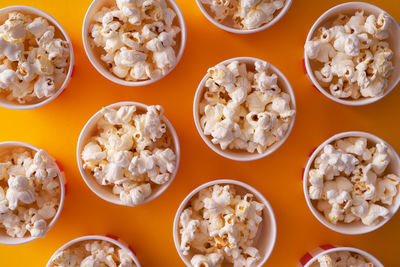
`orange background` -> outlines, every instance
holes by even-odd
[[[335,133],[352,130],[368,131],[386,140],[400,152],[400,140],[398,118],[400,107],[400,90],[396,89],[383,100],[365,107],[350,107],[338,104],[328,99],[314,89],[304,74],[302,66],[303,46],[307,34],[313,23],[325,10],[344,1],[294,0],[288,12],[277,24],[262,32],[250,35],[236,35],[225,32],[212,25],[201,13],[194,0],[177,0],[187,22],[188,39],[184,56],[174,71],[165,78],[150,86],[131,88],[116,85],[103,78],[91,65],[84,51],[81,38],[81,28],[85,13],[92,0],[1,0],[0,7],[17,4],[34,6],[51,14],[63,25],[72,40],[75,51],[75,74],[67,90],[54,101],[40,109],[29,111],[14,111],[0,108],[1,126],[0,141],[25,141],[46,150],[63,165],[69,183],[64,208],[58,221],[44,238],[25,245],[11,246],[0,245],[0,266],[44,266],[55,250],[67,241],[82,235],[111,233],[121,237],[131,244],[143,266],[183,266],[174,246],[172,234],[172,226],[175,213],[180,203],[191,190],[208,181],[219,178],[238,179],[253,186],[262,192],[270,202],[276,214],[278,232],[276,246],[266,266],[295,266],[304,253],[326,243],[358,247],[373,254],[387,266],[400,266],[398,243],[400,239],[400,214],[395,215],[389,223],[375,232],[359,236],[347,236],[333,232],[317,221],[309,210],[304,199],[301,178],[302,169],[311,150]],[[154,201],[134,208],[122,207],[105,202],[90,191],[80,176],[76,161],[76,145],[80,131],[88,119],[103,106],[116,102],[129,100],[150,104],[160,104],[179,135],[182,151],[180,168],[174,181],[168,190]],[[263,59],[278,67],[286,76],[293,86],[297,101],[297,116],[293,132],[281,148],[266,158],[254,162],[244,163],[231,161],[218,156],[206,146],[195,129],[192,114],[192,103],[196,88],[208,68],[223,60],[238,56],[251,56]],[[400,21],[400,6],[396,0],[376,0],[370,2],[379,6]]]

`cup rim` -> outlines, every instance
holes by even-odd
[[[176,67],[179,63],[182,57],[186,47],[187,37],[187,30],[185,20],[182,12],[177,4],[174,0],[167,0],[173,8],[176,13],[181,29],[181,36],[180,47],[179,51],[177,55],[175,64],[168,70],[166,74],[159,77],[155,79],[150,79],[142,81],[127,81],[116,76],[109,71],[105,71],[96,63],[95,56],[90,53],[91,50],[89,40],[89,28],[91,20],[90,15],[91,15],[96,3],[102,0],[93,0],[88,9],[85,15],[82,27],[82,40],[85,52],[90,62],[95,69],[104,77],[113,83],[125,86],[131,87],[144,86],[152,84],[156,82],[169,75]]]
[[[390,93],[398,85],[400,81],[400,76],[397,79],[390,88],[386,88],[384,94],[377,97],[373,97],[363,98],[356,100],[348,100],[344,99],[336,98],[320,85],[315,76],[311,67],[310,61],[304,48],[304,53],[303,55],[306,74],[314,86],[325,96],[333,101],[344,105],[353,106],[361,106],[371,104],[376,102],[382,99]],[[393,27],[396,27],[400,33],[400,27],[397,21],[387,12],[379,7],[369,3],[361,2],[347,2],[335,6],[329,9],[322,14],[315,22],[308,33],[306,40],[306,42],[311,40],[315,32],[319,27],[322,21],[329,17],[333,15],[336,10],[343,7],[352,7],[358,5],[361,10],[364,7],[368,7],[384,13],[388,15],[394,23],[393,22]]]
[[[104,200],[108,202],[122,206],[135,207],[124,204],[119,198],[111,199],[105,196],[99,192],[90,184],[89,180],[93,180],[96,182],[93,177],[87,177],[85,170],[83,167],[81,157],[82,147],[83,149],[84,135],[89,127],[96,123],[103,109],[104,108],[113,108],[120,107],[126,105],[131,106],[135,106],[140,108],[147,109],[148,105],[137,102],[129,101],[124,101],[111,104],[100,109],[90,118],[82,129],[78,139],[76,152],[78,167],[81,175],[86,184],[90,189],[94,193],[99,197]],[[161,185],[162,187],[159,191],[153,194],[153,193],[148,197],[141,203],[135,206],[142,205],[155,199],[165,192],[171,184],[175,178],[179,168],[180,160],[180,148],[179,139],[177,134],[174,128],[170,122],[163,113],[161,117],[163,122],[167,125],[167,128],[174,142],[174,150],[176,158],[176,165],[175,169],[167,183]]]
[[[213,144],[210,140],[204,133],[202,128],[200,124],[200,117],[198,109],[201,100],[205,82],[209,78],[209,74],[207,73],[200,82],[195,93],[193,105],[193,115],[196,128],[199,134],[207,146],[216,153],[223,157],[231,160],[240,161],[253,161],[261,159],[271,154],[280,148],[284,144],[291,133],[293,129],[296,117],[297,111],[295,95],[292,87],[290,83],[284,74],[280,70],[270,63],[264,60],[252,57],[238,57],[234,58],[231,58],[221,62],[217,63],[215,66],[222,64],[226,65],[234,61],[245,62],[254,62],[259,61],[267,63],[272,73],[276,73],[283,84],[285,84],[285,90],[281,90],[286,93],[290,96],[291,107],[295,112],[292,117],[290,122],[289,127],[284,136],[281,140],[279,140],[273,148],[268,148],[265,152],[260,154],[256,152],[254,153],[250,153],[243,150],[243,155],[229,155],[230,149],[222,150],[219,145]]]
[[[355,253],[359,254],[363,256],[368,260],[370,260],[374,261],[374,264],[378,264],[379,265],[375,267],[384,267],[384,266],[376,257],[369,253],[363,250],[357,248],[351,247],[344,247],[338,246],[340,247],[336,247],[330,248],[326,250],[321,251],[311,258],[304,266],[305,267],[310,267],[320,255],[321,256],[331,253],[335,252],[346,251]]]
[[[323,148],[328,144],[340,139],[348,137],[363,137],[370,141],[376,142],[380,142],[384,143],[393,154],[395,156],[391,160],[395,160],[400,163],[400,158],[395,149],[391,145],[381,138],[369,133],[360,131],[349,131],[347,132],[342,132],[334,135],[329,138],[317,147],[309,157],[305,166],[303,176],[303,192],[308,206],[312,213],[318,220],[321,223],[328,228],[334,231],[342,234],[353,235],[359,235],[368,233],[376,230],[384,225],[396,214],[400,207],[400,201],[397,205],[393,206],[394,208],[388,218],[383,220],[378,224],[373,226],[361,225],[360,230],[348,229],[339,229],[338,226],[331,223],[326,219],[324,215],[319,212],[314,206],[309,197],[308,190],[308,174],[312,164],[313,164],[315,159]],[[345,223],[339,222],[338,225],[350,225]]]
[[[173,226],[173,236],[175,247],[182,261],[188,266],[192,266],[190,262],[187,260],[180,250],[179,226],[179,222],[180,216],[183,211],[193,196],[203,189],[212,186],[216,184],[228,184],[244,188],[245,189],[250,192],[262,202],[265,206],[265,211],[270,219],[271,238],[272,246],[268,249],[266,253],[256,267],[263,266],[269,258],[274,248],[276,241],[277,231],[277,227],[275,215],[271,205],[264,196],[263,194],[253,187],[245,183],[238,180],[228,179],[219,179],[217,180],[209,181],[197,187],[188,194],[181,203],[175,215]]]
[[[109,242],[124,250],[124,251],[130,255],[137,267],[141,267],[141,266],[139,261],[132,251],[128,247],[118,240],[105,236],[101,235],[85,235],[87,236],[82,236],[71,240],[64,244],[55,251],[50,258],[46,266],[46,267],[50,267],[51,262],[54,257],[60,252],[77,243],[90,240],[105,241]]]
[[[209,21],[216,26],[221,29],[228,32],[236,34],[250,34],[259,32],[264,30],[272,26],[278,22],[287,12],[292,4],[292,0],[286,0],[283,6],[278,15],[274,17],[271,21],[262,26],[255,29],[246,30],[238,29],[231,27],[225,25],[215,20],[207,11],[204,7],[200,0],[196,0],[196,2],[199,8],[203,14],[207,19]]]
[[[57,221],[62,211],[65,199],[65,184],[63,178],[62,172],[60,168],[54,159],[46,151],[42,149],[45,152],[52,162],[57,168],[57,172],[60,184],[60,197],[59,206],[56,213],[50,222],[47,226],[46,235]],[[24,142],[14,141],[7,141],[3,142],[0,142],[0,150],[4,146],[9,146],[22,147],[30,149],[36,152],[40,150],[40,148]],[[10,241],[0,240],[0,244],[7,245],[20,245],[28,243],[40,238],[42,238],[45,236],[39,237],[35,237],[29,236],[31,237],[15,238],[10,237],[10,239],[17,239],[19,240],[14,242]]]
[[[57,98],[66,88],[71,80],[74,67],[74,57],[73,46],[70,38],[66,31],[58,21],[52,16],[46,12],[42,10],[33,7],[21,5],[14,5],[6,7],[0,9],[0,13],[12,11],[22,11],[27,13],[30,15],[36,15],[44,18],[56,27],[61,33],[65,39],[69,46],[70,60],[68,72],[63,83],[56,93],[40,102],[32,104],[21,104],[4,102],[3,100],[0,100],[0,106],[8,109],[17,110],[30,110],[38,108],[47,104]]]

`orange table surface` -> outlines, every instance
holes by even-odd
[[[311,213],[304,199],[301,177],[302,170],[311,151],[331,135],[342,131],[359,130],[373,133],[387,141],[400,152],[400,140],[398,118],[400,114],[400,90],[396,89],[385,98],[377,103],[362,107],[351,107],[338,104],[330,100],[314,89],[305,75],[302,67],[303,47],[306,36],[314,21],[328,8],[345,1],[294,0],[290,10],[277,24],[262,32],[250,35],[236,35],[221,30],[210,23],[203,15],[193,0],[177,0],[186,20],[188,39],[185,52],[177,67],[166,77],[153,85],[133,88],[116,85],[102,77],[91,65],[84,51],[81,36],[81,29],[85,13],[92,0],[1,0],[0,7],[19,4],[33,6],[51,14],[63,25],[73,42],[75,57],[75,72],[69,87],[56,100],[45,106],[31,111],[16,111],[0,108],[1,126],[0,141],[23,141],[45,149],[63,165],[68,183],[68,189],[63,210],[59,219],[46,237],[24,245],[12,246],[0,245],[0,267],[35,267],[44,266],[55,250],[70,239],[89,234],[111,234],[119,236],[131,244],[143,266],[184,266],[175,249],[172,232],[173,221],[177,208],[186,195],[196,187],[208,181],[220,178],[238,179],[253,186],[265,195],[275,211],[278,232],[276,245],[271,256],[264,266],[295,266],[302,255],[320,245],[329,243],[360,248],[373,254],[387,266],[400,266],[398,243],[400,239],[400,214],[395,215],[385,226],[371,233],[358,236],[348,236],[336,233],[323,226]],[[179,135],[181,150],[181,163],[177,176],[169,188],[159,197],[149,203],[134,208],[117,206],[104,201],[91,192],[84,182],[78,170],[76,158],[76,145],[80,131],[91,116],[102,107],[120,101],[136,101],[148,104],[160,104]],[[239,56],[252,56],[266,60],[281,70],[291,83],[297,99],[297,116],[293,131],[282,147],[266,158],[252,162],[235,162],[219,156],[206,146],[197,132],[193,121],[192,106],[195,90],[208,68],[226,59]],[[380,6],[400,22],[400,6],[397,0],[376,0],[370,2]]]

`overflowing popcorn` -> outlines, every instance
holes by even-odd
[[[310,267],[374,267],[375,265],[367,260],[361,255],[357,253],[346,251],[337,251],[339,252],[334,252],[322,255],[317,258],[317,261],[313,262]]]
[[[174,25],[174,21],[176,14],[174,10],[169,8],[166,0],[143,0],[139,1],[131,0],[116,0],[116,4],[111,7],[103,7],[94,17],[94,21],[91,25],[90,31],[90,35],[95,46],[101,49],[101,60],[105,62],[109,70],[117,77],[129,81],[142,81],[152,79],[156,79],[168,73],[174,66],[177,60],[176,55],[178,34],[182,31],[179,26]]]
[[[221,266],[225,262],[231,263],[236,267],[246,267],[255,266],[261,257],[257,248],[254,247],[254,241],[261,222],[264,205],[254,200],[252,194],[241,195],[236,193],[235,188],[231,185],[216,185],[203,189],[191,200],[189,207],[184,210],[180,216],[179,225],[179,229],[181,236],[180,245],[180,249],[183,255],[191,255],[191,263],[194,267],[209,266]]]
[[[176,157],[173,147],[173,142],[165,124],[162,119],[163,110],[161,106],[147,106],[147,112],[136,111],[136,106],[125,105],[118,108],[103,108],[102,116],[97,123],[97,132],[85,146],[81,154],[81,158],[84,162],[83,167],[91,173],[99,184],[110,187],[115,195],[119,195],[121,201],[127,206],[135,206],[144,202],[146,198],[150,196],[153,187],[167,183],[176,169]]]
[[[41,237],[45,235],[48,229],[49,222],[53,219],[56,214],[60,204],[60,183],[57,168],[47,154],[42,149],[35,153],[31,150],[24,148],[17,148],[7,153],[2,155],[0,161],[0,228],[9,236],[14,238]]]
[[[19,12],[12,12],[8,14],[8,18],[4,23],[0,25],[0,94],[10,101],[16,101],[21,104],[38,102],[55,94],[62,85],[66,78],[70,62],[70,51],[68,42],[57,36],[62,36],[56,28],[45,19],[41,17],[26,15]]]
[[[310,199],[314,201],[317,209],[324,214],[331,223],[336,224],[339,222],[348,223],[360,221],[365,225],[371,226],[379,223],[383,219],[387,218],[391,215],[389,209],[398,193],[398,186],[400,179],[396,174],[388,173],[387,168],[391,161],[388,151],[388,147],[383,143],[378,143],[375,145],[369,145],[366,138],[358,137],[348,137],[336,141],[332,144],[326,145],[313,163],[313,168],[309,171],[308,178],[309,183],[308,192]]]
[[[248,70],[254,67],[238,61],[234,61],[226,65],[220,64],[208,70],[209,76],[205,84],[204,94],[199,107],[200,123],[205,135],[210,136],[213,144],[219,144],[222,150],[244,150],[251,153],[263,153],[274,144],[285,137],[290,125],[292,117],[296,112],[291,108],[291,97],[279,88],[277,75],[269,72],[269,64],[263,61],[255,61],[254,66],[256,71]]]
[[[50,264],[50,267],[98,267],[102,266],[119,267],[137,267],[130,255],[123,249],[107,241],[92,241],[81,241],[57,253],[53,258]]]
[[[318,70],[314,71],[315,76],[322,86],[328,88],[331,94],[336,98],[349,99],[354,99],[376,97],[383,95],[394,68],[392,62],[393,51],[391,50],[387,41],[389,37],[389,32],[392,22],[391,18],[386,13],[382,13],[377,16],[373,15],[364,15],[364,11],[359,11],[353,16],[340,15],[333,23],[330,28],[321,27],[318,31],[318,35],[312,40],[305,43],[305,50],[308,58],[314,61]]]
[[[284,6],[285,0],[201,0],[202,4],[206,5],[210,10],[211,14],[216,21],[223,24],[228,25],[241,30],[250,30],[259,28],[273,20],[276,15]]]

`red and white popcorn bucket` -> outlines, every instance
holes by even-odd
[[[384,266],[380,261],[370,254],[362,250],[356,248],[348,247],[344,247],[327,244],[326,245],[322,245],[308,252],[300,259],[298,265],[297,263],[297,267],[309,267],[318,260],[319,257],[330,253],[345,251],[362,255],[366,260],[374,264],[375,267],[384,267]]]

